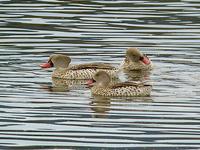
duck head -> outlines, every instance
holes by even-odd
[[[93,86],[104,87],[108,86],[109,82],[110,84],[111,79],[112,78],[108,75],[109,74],[104,71],[99,71],[92,77],[94,78],[90,80],[86,83],[90,86]]]
[[[128,48],[126,52],[126,57],[125,61],[129,62],[142,63],[145,65],[147,65],[151,63],[148,57],[143,54],[143,53],[139,51],[139,49],[131,47],[132,48]]]
[[[69,65],[71,61],[70,57],[66,56],[68,55],[58,54],[52,54],[49,58],[47,63],[44,63],[40,65],[40,67],[45,68],[49,68],[53,67],[60,68],[67,68]]]

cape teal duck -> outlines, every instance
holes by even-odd
[[[97,71],[105,70],[110,76],[114,78],[117,77],[117,73],[118,69],[111,65],[106,63],[90,63],[77,65],[69,66],[69,65],[71,61],[70,57],[66,56],[68,55],[58,54],[52,54],[49,58],[48,62],[40,65],[43,68],[49,68],[53,67],[57,68],[53,71],[52,76],[53,78],[72,79],[91,79]]]
[[[91,89],[91,93],[94,95],[104,96],[119,97],[129,97],[150,96],[151,90],[152,90],[152,86],[148,84],[146,84],[142,82],[123,82],[110,85],[109,84],[111,80],[111,78],[108,73],[107,73],[104,71],[99,71],[94,75],[92,80],[89,80],[87,84],[91,86],[92,85]]]

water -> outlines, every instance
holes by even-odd
[[[5,149],[84,149],[118,148],[125,149],[177,149],[200,149],[200,143],[200,73],[199,63],[200,50],[200,26],[199,22],[200,4],[199,0],[175,0],[171,1],[157,0],[140,0],[136,1],[126,0],[110,0],[106,1],[98,0],[91,1],[87,0],[40,0],[30,1],[0,0],[0,113],[0,148]],[[74,64],[99,61],[112,63],[116,65],[120,64],[124,57],[124,53],[127,47],[138,47],[151,58],[155,65],[154,69],[150,77],[153,84],[152,96],[148,98],[108,98],[92,97],[88,88],[80,87],[69,89],[52,85],[51,75],[52,69],[46,70],[40,68],[39,64],[47,60],[49,55],[53,53],[65,53],[70,55]]]

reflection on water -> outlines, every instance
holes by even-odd
[[[107,97],[104,97],[97,96],[93,97],[93,98],[90,104],[91,106],[91,110],[95,111],[94,112],[94,113],[93,117],[98,118],[106,118],[106,116],[109,112],[111,104],[111,99]]]
[[[151,72],[153,71],[146,71],[140,70],[132,71],[128,71],[124,70],[123,73],[124,77],[125,75],[126,80],[131,81],[150,81],[151,79]],[[119,72],[119,79],[121,77]]]
[[[137,1],[125,0],[109,0],[105,1],[99,0],[92,1],[86,0],[70,0],[66,1],[54,0],[18,1],[2,0],[0,4],[0,98],[0,135],[0,148],[5,149],[23,149],[52,149],[83,148],[98,149],[102,148],[153,149],[200,149],[199,138],[200,90],[199,59],[200,53],[199,36],[199,12],[200,2],[196,0],[175,0],[171,1],[155,0],[141,0]],[[155,66],[153,72],[141,74],[136,72],[122,74],[122,80],[145,80],[153,82],[153,89],[151,98],[105,98],[92,96],[89,89],[83,84],[72,81],[51,80],[52,70],[43,70],[38,66],[47,59],[51,53],[65,53],[71,57],[74,64],[78,64],[90,62],[107,62],[117,66],[122,62],[127,47],[138,47],[151,58]]]
[[[112,110],[111,107],[111,103],[120,102],[124,103],[124,102],[128,103],[132,103],[136,102],[139,103],[141,102],[150,103],[152,102],[152,98],[150,97],[123,97],[115,98],[107,97],[97,96],[93,96],[92,100],[90,104],[91,106],[91,110],[95,111],[92,113],[94,114],[93,117],[100,118],[108,118],[107,114],[108,115],[109,115],[109,111]],[[117,111],[121,109],[119,105],[119,108],[115,110],[114,108],[113,111]],[[133,108],[132,110],[128,110],[130,111],[134,111]]]

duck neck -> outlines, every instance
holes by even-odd
[[[62,74],[63,74],[69,69],[67,68],[57,67],[54,71],[54,72],[58,72]]]

